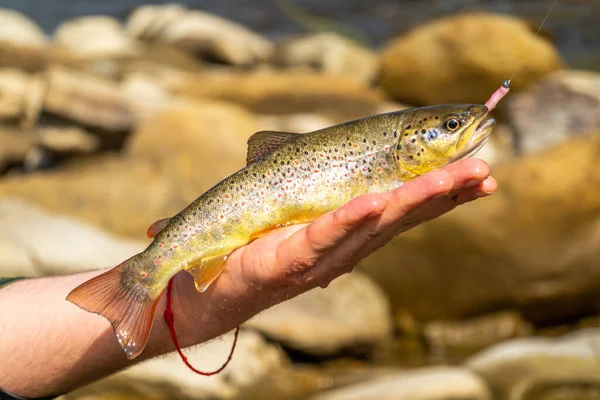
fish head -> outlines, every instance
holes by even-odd
[[[467,105],[441,105],[425,107],[409,110],[403,121],[403,128],[397,146],[397,158],[401,168],[416,175],[421,175],[453,162],[473,155],[486,144],[496,120],[488,117],[489,109],[484,105]]]

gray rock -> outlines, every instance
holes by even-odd
[[[373,82],[378,72],[379,66],[379,57],[372,51],[336,33],[326,32],[280,42],[276,45],[273,60],[276,64],[288,67],[300,67],[319,70],[324,73],[342,75],[364,84],[369,84]]]
[[[119,238],[93,226],[65,217],[52,214],[19,199],[4,198],[0,203],[0,269],[5,276],[43,276],[77,272],[114,266],[145,248],[146,244],[140,241],[133,241]]]
[[[509,114],[509,120],[515,135],[516,148],[521,155],[540,151],[549,147],[557,145],[572,137],[595,131],[600,131],[600,74],[586,71],[567,70],[555,73],[545,78],[529,89],[508,99]]]
[[[474,373],[464,368],[443,366],[441,367],[432,367],[399,372],[392,374],[387,374],[383,377],[323,393],[312,397],[311,400],[397,400],[443,400],[450,399],[473,400],[487,400],[492,398],[489,390],[484,381]]]
[[[600,328],[591,328],[582,330],[557,338],[542,338],[538,337],[515,339],[492,347],[468,359],[465,365],[479,374],[489,383],[498,394],[500,399],[507,399],[516,400],[538,398],[531,395],[535,392],[543,392],[547,395],[554,391],[556,395],[564,388],[599,386],[600,382]]]
[[[355,271],[335,280],[325,289],[317,288],[263,312],[247,322],[245,326],[257,329],[268,336],[293,348],[316,355],[325,355],[356,346],[373,345],[389,337],[391,333],[392,324],[389,304],[387,298],[377,285],[362,273]]]
[[[202,377],[189,370],[176,353],[171,353],[163,357],[145,361],[124,371],[63,396],[60,400],[106,399],[112,395],[116,398],[164,398],[203,399],[227,399],[241,394],[245,388],[264,378],[274,370],[282,369],[285,365],[285,357],[282,351],[274,345],[268,343],[256,332],[241,330],[231,363],[221,373],[208,377]],[[221,366],[229,353],[233,338],[233,334],[229,333],[207,343],[184,350],[191,364],[203,370],[213,370]]]
[[[127,30],[132,37],[144,40],[172,44],[226,63],[236,65],[248,65],[260,62],[269,58],[273,50],[273,44],[265,38],[241,25],[217,16],[197,10],[188,10],[182,6],[173,4],[156,6],[142,6],[135,10],[127,24]]]

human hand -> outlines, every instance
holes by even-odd
[[[497,187],[488,165],[481,160],[465,159],[415,179],[388,193],[363,195],[309,224],[302,224],[279,229],[237,250],[229,257],[224,272],[205,293],[196,293],[191,276],[185,273],[177,275],[174,283],[175,313],[181,313],[186,317],[177,329],[183,346],[189,346],[223,334],[265,309],[319,286],[325,287],[334,279],[350,271],[364,258],[383,246],[396,235],[443,214],[462,204],[493,193]]]

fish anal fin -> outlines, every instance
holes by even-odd
[[[248,165],[257,161],[271,153],[287,142],[301,135],[297,133],[270,131],[259,131],[252,135],[248,140],[248,148],[246,161]]]
[[[155,310],[160,296],[152,298],[137,285],[129,290],[122,285],[122,276],[124,267],[128,261],[102,274],[83,283],[71,291],[66,299],[84,310],[101,315],[111,323],[118,342],[128,359],[134,359],[142,352],[149,338]]]
[[[170,223],[171,219],[172,218],[168,218],[157,221],[151,225],[150,226],[147,231],[147,237],[149,238],[153,238],[159,233]]]
[[[185,269],[194,277],[195,288],[200,292],[205,292],[208,288],[219,276],[225,267],[228,255],[223,256],[219,256],[200,260],[199,262]]]

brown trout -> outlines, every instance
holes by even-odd
[[[173,276],[184,269],[194,276],[196,289],[202,293],[216,280],[225,266],[228,255],[274,228],[313,221],[323,214],[338,208],[357,196],[370,192],[384,192],[389,191],[418,176],[474,154],[485,144],[493,128],[494,120],[488,117],[490,108],[484,105],[438,105],[376,115],[303,134],[266,131],[256,132],[248,141],[247,166],[214,186],[174,217],[156,222],[147,231],[154,240],[145,250],[112,269],[82,284],[70,293],[67,299],[85,310],[102,315],[112,324],[117,340],[129,359],[135,358],[143,351],[150,333],[156,304]]]

